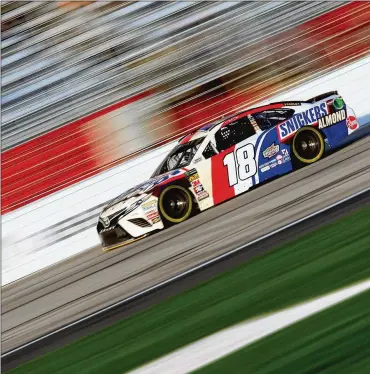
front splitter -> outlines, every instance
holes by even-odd
[[[140,240],[148,236],[148,234],[145,234],[137,238],[133,238],[123,242],[106,247],[102,247],[103,251],[104,252],[108,252],[114,249],[125,246],[132,243]]]

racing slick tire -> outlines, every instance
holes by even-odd
[[[168,224],[175,224],[180,223],[184,221],[189,218],[193,210],[193,198],[190,191],[186,188],[180,185],[170,185],[165,188],[162,192],[159,198],[159,211],[164,222]]]
[[[293,155],[298,162],[304,165],[309,164],[316,162],[321,159],[324,153],[325,149],[325,145],[324,138],[321,132],[315,128],[311,127],[301,127],[296,133],[293,139],[292,144]]]

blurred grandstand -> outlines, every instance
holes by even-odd
[[[155,147],[219,116],[262,101],[273,95],[361,57],[370,51],[370,2],[162,2],[62,2],[2,1],[2,213],[8,212],[97,173],[147,149]]]

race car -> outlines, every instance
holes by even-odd
[[[100,214],[97,229],[104,250],[108,250],[137,240],[166,227],[183,222],[196,213],[210,208],[249,190],[260,183],[290,172],[297,168],[316,162],[328,151],[339,147],[348,136],[359,128],[355,113],[344,101],[337,91],[332,91],[304,101],[278,102],[238,112],[201,127],[183,137],[157,168],[150,179],[127,191],[109,203]]]

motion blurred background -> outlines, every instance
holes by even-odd
[[[104,254],[95,228],[99,214],[108,201],[147,178],[180,136],[221,116],[270,101],[303,100],[336,89],[356,114],[362,127],[357,133],[370,129],[370,2],[364,1],[142,1],[1,1],[1,129],[2,299],[1,332],[2,368],[19,374],[46,373],[124,373],[228,327],[366,280],[369,289],[370,212],[369,207],[369,138],[364,139],[307,168],[291,174],[150,238]],[[201,373],[229,372],[278,373],[369,373],[369,323],[370,291],[304,321],[216,362]],[[220,349],[209,343],[196,351],[212,358],[209,348]],[[189,269],[200,268],[207,261],[206,271],[190,275]],[[189,275],[163,288],[164,283],[185,273]],[[248,243],[248,249],[235,253],[235,249]],[[217,255],[224,260],[208,266]],[[216,338],[231,347],[230,339]],[[226,259],[226,253],[232,249],[235,255]],[[178,368],[165,361],[166,366],[174,371]]]
[[[341,1],[305,2],[190,2],[142,2],[66,1],[41,2],[1,1],[2,52],[2,213],[5,217],[4,243],[14,260],[15,253],[35,252],[57,241],[55,231],[71,229],[64,220],[70,220],[74,213],[87,216],[78,232],[94,227],[98,211],[108,198],[96,205],[86,203],[80,213],[74,202],[64,207],[67,212],[60,218],[49,221],[54,231],[48,228],[42,239],[30,236],[40,235],[40,227],[29,225],[19,234],[19,227],[26,223],[17,220],[40,206],[31,204],[66,189],[125,162],[145,151],[154,149],[215,118],[264,101],[275,95],[336,70],[368,55],[370,44],[370,3]],[[24,239],[28,242],[19,251],[17,246]],[[62,238],[74,236],[67,230]],[[28,222],[36,220],[29,215]]]

